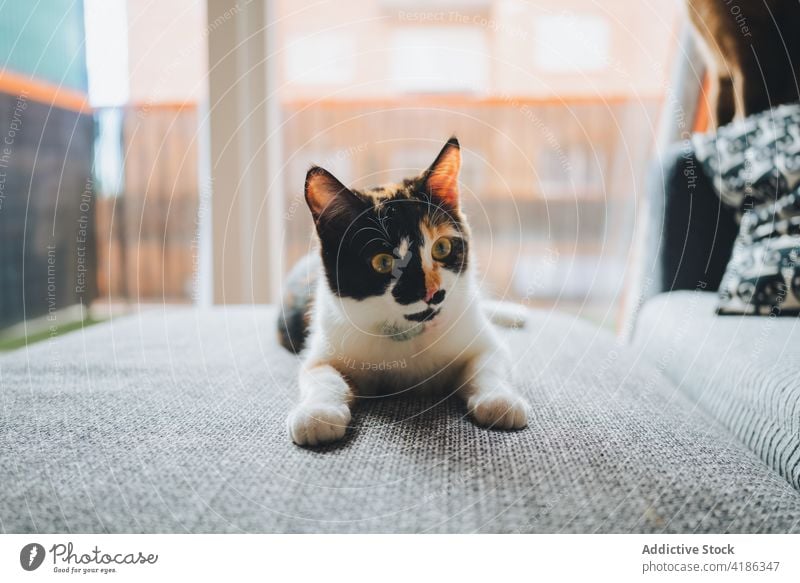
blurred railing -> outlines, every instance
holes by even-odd
[[[108,300],[184,302],[191,300],[197,242],[198,168],[196,108],[189,106],[167,105],[149,105],[140,107],[130,106],[118,111],[122,119],[119,129],[121,164],[120,187],[111,179],[106,187],[99,180],[97,208],[98,284],[99,297]],[[113,164],[112,160],[106,159],[104,164]]]
[[[443,98],[422,98],[393,101],[353,101],[285,102],[282,132],[286,162],[281,170],[285,187],[283,248],[278,249],[286,271],[313,246],[312,227],[302,194],[304,174],[312,163],[324,165],[348,184],[360,186],[391,182],[426,168],[449,135],[458,134],[463,150],[462,183],[464,207],[470,219],[477,256],[485,287],[503,296],[542,303],[558,297],[572,301],[597,300],[611,305],[619,301],[632,240],[635,208],[652,143],[660,99],[546,100]],[[198,169],[195,108],[163,106],[123,109],[121,135],[124,175],[120,192],[100,193],[97,206],[98,282],[100,298],[140,301],[190,301],[197,250]]]

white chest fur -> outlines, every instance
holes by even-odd
[[[477,354],[486,352],[498,344],[492,327],[480,308],[477,294],[471,293],[470,281],[464,281],[461,289],[454,289],[451,302],[446,301],[441,307],[441,312],[432,321],[423,323],[406,323],[385,319],[385,314],[390,313],[379,298],[362,302],[343,301],[333,296],[326,286],[318,289],[309,345],[309,350],[314,359],[329,364],[350,380],[360,394],[391,394],[420,390],[430,390],[452,385],[452,381],[461,371],[465,363]]]

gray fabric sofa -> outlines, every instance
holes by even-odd
[[[800,318],[793,316],[719,316],[715,314],[718,287],[730,255],[737,230],[734,211],[722,205],[709,177],[704,174],[689,144],[674,146],[653,166],[649,189],[648,203],[650,207],[648,231],[657,234],[644,257],[644,304],[636,321],[634,346],[686,396],[725,427],[772,469],[800,491]]]
[[[293,399],[298,360],[276,344],[273,308],[256,307],[197,311],[189,309],[156,310],[122,318],[0,357],[0,528],[5,532],[790,532],[800,531],[800,493],[759,457],[681,383],[674,383],[642,350],[572,317],[537,311],[526,330],[504,332],[516,353],[515,378],[534,406],[529,428],[512,433],[475,428],[458,399],[367,400],[357,405],[353,427],[341,445],[304,450],[288,442],[283,421]],[[655,335],[645,343],[654,351]]]

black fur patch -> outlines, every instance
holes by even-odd
[[[320,261],[316,255],[308,255],[295,265],[287,276],[284,285],[284,290],[278,322],[278,340],[283,347],[292,352],[299,353],[304,347],[310,322],[311,309],[313,304],[314,290],[320,271]]]
[[[429,308],[419,313],[403,316],[406,320],[414,322],[423,322],[428,321],[432,319],[439,313],[440,309]]]
[[[421,229],[423,222],[433,225],[451,224],[462,236],[452,238],[452,253],[441,263],[444,268],[459,273],[466,268],[468,246],[463,220],[457,209],[448,208],[431,197],[426,191],[422,178],[403,182],[397,190],[378,198],[373,191],[351,191],[354,200],[348,202],[349,209],[337,208],[331,221],[327,219],[324,211],[316,222],[321,245],[323,266],[330,288],[336,295],[360,300],[372,296],[384,294],[393,280],[399,277],[392,293],[400,304],[410,304],[425,297],[425,281],[419,247],[423,240]],[[380,252],[392,254],[401,266],[391,274],[377,274],[371,267],[371,257]],[[399,253],[399,247],[404,237],[409,240],[411,256],[404,265]]]

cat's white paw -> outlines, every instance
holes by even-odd
[[[507,392],[479,392],[469,398],[467,404],[470,413],[479,425],[497,429],[520,429],[527,426],[528,406],[523,398],[513,393]]]
[[[344,436],[351,417],[349,407],[344,404],[336,405],[311,403],[299,405],[291,411],[287,419],[287,424],[289,435],[293,442],[300,446],[307,445],[314,446],[339,440]]]

